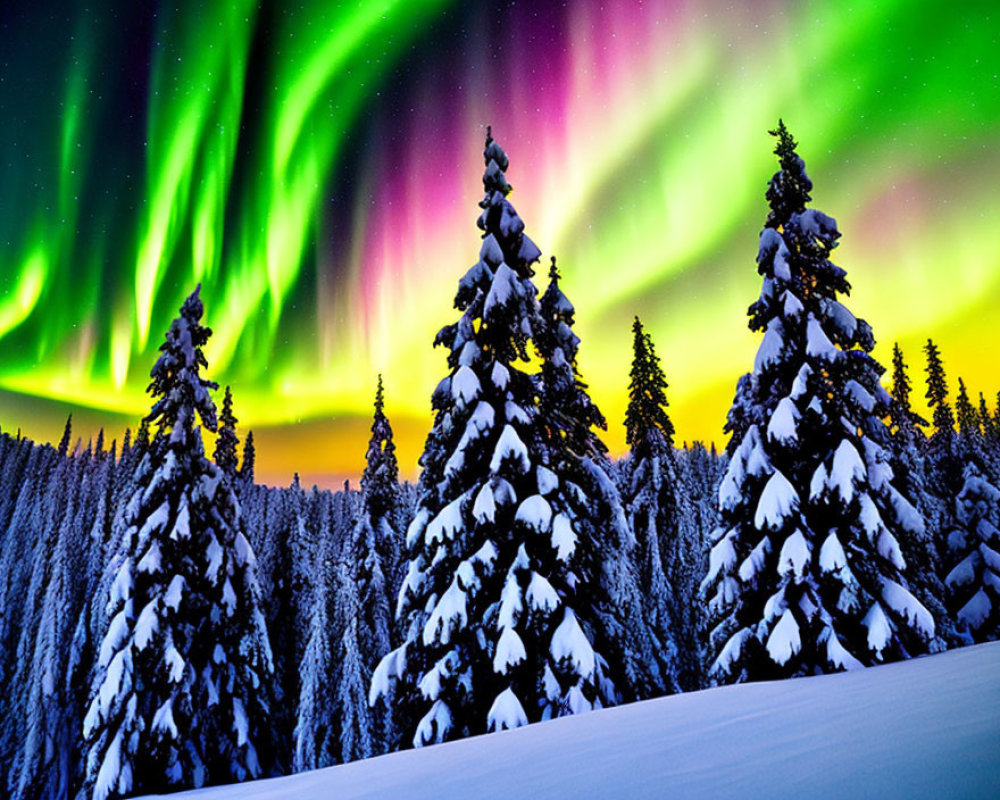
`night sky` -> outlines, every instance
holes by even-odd
[[[232,385],[242,432],[254,427],[261,478],[284,484],[294,471],[325,484],[360,472],[377,372],[385,373],[387,407],[399,440],[402,472],[411,478],[430,422],[429,393],[446,372],[445,353],[430,346],[437,328],[453,321],[455,282],[477,258],[483,139],[487,123],[510,157],[511,199],[545,256],[558,255],[564,289],[577,308],[582,373],[611,424],[606,441],[621,452],[633,314],[639,314],[659,347],[679,440],[723,440],[721,430],[738,375],[750,368],[758,339],[746,329],[746,307],[757,297],[756,240],[767,211],[763,190],[776,165],[767,131],[782,116],[796,137],[815,185],[814,206],[837,218],[844,237],[835,257],[855,287],[848,306],[873,324],[883,364],[899,340],[922,395],[922,341],[931,335],[941,346],[953,388],[961,374],[974,393],[1000,390],[1000,146],[1000,18],[994,2],[597,2],[373,2],[51,3],[5,0],[0,6],[0,427],[57,440],[69,410],[85,440],[104,424],[115,437],[150,407],[144,388],[162,336],[184,297],[201,281],[212,338],[207,350],[210,378]]]

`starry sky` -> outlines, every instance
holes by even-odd
[[[487,123],[510,156],[511,199],[545,256],[558,255],[564,289],[577,308],[581,371],[611,424],[605,440],[621,453],[633,314],[639,314],[658,345],[679,440],[723,441],[721,429],[737,377],[751,366],[758,339],[746,329],[746,309],[759,292],[755,241],[767,212],[763,192],[776,166],[767,130],[782,116],[798,140],[814,184],[814,206],[837,218],[844,235],[836,256],[854,286],[850,307],[873,324],[883,364],[899,340],[922,393],[920,344],[930,335],[940,344],[953,385],[961,374],[972,391],[996,397],[1000,332],[1000,15],[994,2],[934,3],[924,0],[688,2],[495,2],[431,0],[344,2],[83,3],[6,0],[0,6],[0,426],[43,440],[58,439],[69,411],[84,441],[103,425],[116,437],[150,407],[144,389],[162,337],[183,298],[200,282],[213,337],[207,349],[210,377],[233,388],[241,432],[254,428],[261,479],[285,484],[297,470],[305,481],[332,485],[361,471],[377,372],[383,372],[403,473],[411,478],[430,422],[429,393],[446,372],[445,353],[430,346],[437,328],[454,320],[455,282],[476,259],[483,141]]]

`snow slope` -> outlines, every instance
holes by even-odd
[[[503,798],[511,800],[545,797],[597,798],[760,797],[987,797],[1000,795],[1000,643],[991,643],[912,661],[830,676],[722,688],[649,701],[294,776],[175,795],[202,800],[305,800],[309,798]]]

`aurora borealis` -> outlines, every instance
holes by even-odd
[[[9,0],[0,7],[0,424],[40,439],[57,438],[69,409],[85,438],[105,423],[115,436],[149,408],[144,391],[156,349],[182,300],[199,280],[213,337],[206,351],[211,379],[232,385],[242,432],[254,427],[261,477],[285,483],[296,469],[308,480],[359,473],[377,372],[385,373],[387,409],[399,439],[402,471],[411,476],[430,421],[429,394],[446,369],[445,354],[430,347],[437,328],[452,321],[455,281],[475,259],[483,138],[488,122],[511,158],[512,201],[546,256],[558,255],[564,289],[576,306],[583,373],[611,425],[606,441],[621,451],[632,316],[640,314],[663,359],[678,439],[722,440],[721,428],[737,377],[751,365],[757,338],[746,329],[746,307],[757,297],[756,238],[766,213],[764,184],[776,168],[767,131],[781,115],[797,138],[815,185],[814,206],[837,218],[844,236],[836,255],[854,286],[850,307],[873,324],[883,365],[898,339],[922,395],[922,340],[932,335],[942,348],[953,389],[960,374],[972,390],[996,396],[1000,323],[1000,20],[993,3],[867,2],[648,2],[496,3],[417,0],[394,2],[51,4]]]

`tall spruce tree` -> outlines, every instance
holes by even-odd
[[[594,619],[594,642],[609,662],[608,672],[623,699],[643,699],[673,688],[672,642],[658,639],[644,612],[644,595],[629,560],[634,542],[607,452],[595,429],[606,430],[605,418],[591,398],[576,366],[580,341],[574,332],[575,309],[560,287],[561,276],[553,256],[549,272],[549,283],[540,300],[540,323],[534,343],[543,365],[535,380],[538,397],[536,448],[544,465],[558,480],[558,502],[572,513],[573,524],[580,533],[577,557],[583,574],[600,576],[577,599],[589,608],[577,609],[584,617]]]
[[[360,512],[351,534],[352,592],[357,601],[344,623],[344,635],[355,639],[360,652],[350,657],[353,670],[350,674],[352,685],[361,674],[366,685],[370,683],[372,670],[391,649],[393,642],[393,604],[390,600],[394,588],[398,590],[397,576],[401,559],[402,535],[394,527],[399,490],[397,461],[391,425],[384,411],[384,392],[382,376],[378,375],[371,432],[361,484]],[[348,740],[346,760],[387,751],[398,739],[386,706],[380,703],[370,712],[363,704],[350,712],[361,726],[373,734]],[[341,597],[341,609],[345,607]]]
[[[928,423],[912,410],[910,399],[912,389],[903,352],[896,342],[893,352],[889,415],[891,438],[891,463],[895,484],[905,496],[909,498],[925,523],[923,531],[913,535],[902,536],[899,542],[907,567],[911,586],[915,595],[934,617],[936,635],[930,646],[932,652],[940,651],[955,641],[954,627],[944,606],[944,588],[939,577],[940,561],[935,534],[950,515],[940,498],[930,490],[929,464],[926,454],[926,436],[922,430]]]
[[[72,433],[72,414],[69,414],[65,424],[64,431],[57,449],[59,455],[63,457],[67,455]]]
[[[100,650],[91,703],[84,724],[89,749],[86,787],[95,800],[122,797],[139,792],[161,792],[259,776],[268,747],[267,690],[272,668],[267,634],[259,605],[255,557],[240,527],[238,500],[219,469],[205,457],[196,417],[211,431],[216,429],[216,410],[207,390],[217,387],[199,374],[207,364],[201,350],[212,332],[201,324],[203,308],[198,289],[186,300],[167,333],[147,391],[157,400],[146,420],[157,423],[157,434],[141,464],[136,488],[125,509],[126,527],[113,567],[115,571],[108,602],[109,625]]]
[[[901,433],[906,434],[907,439],[912,438],[916,439],[922,432],[922,428],[926,427],[927,422],[912,410],[910,399],[912,388],[903,352],[897,341],[893,347],[892,372],[892,381],[890,393],[890,401],[889,416],[892,434]]]
[[[926,397],[932,412],[932,422],[935,429],[935,436],[950,438],[954,432],[955,418],[948,400],[948,392],[947,381],[939,349],[932,340],[928,339],[925,346],[927,385]]]
[[[560,482],[533,448],[537,410],[533,378],[518,365],[529,362],[528,346],[541,328],[532,265],[541,255],[507,197],[511,190],[505,175],[509,159],[487,130],[483,197],[478,225],[484,234],[478,260],[459,282],[455,303],[462,318],[440,330],[435,342],[448,348],[449,373],[431,397],[436,416],[421,459],[420,497],[415,518],[408,531],[409,566],[397,606],[405,627],[404,642],[378,665],[372,680],[372,699],[391,692],[394,721],[419,746],[571,713],[600,704],[614,693],[604,677],[605,663],[592,645],[593,623],[577,614],[577,592],[589,591],[589,577],[580,567],[577,554],[587,548],[569,510],[560,507]]]
[[[629,397],[625,420],[626,442],[631,449],[625,465],[625,493],[630,525],[637,543],[634,558],[648,618],[659,644],[657,655],[670,688],[679,689],[679,670],[685,673],[684,683],[696,669],[697,647],[693,633],[694,625],[685,626],[681,654],[677,653],[675,621],[679,616],[692,623],[694,607],[676,593],[672,583],[684,573],[683,554],[686,549],[679,540],[681,509],[680,483],[674,449],[674,427],[667,413],[666,380],[651,337],[636,316],[633,322],[633,360],[630,372]]]
[[[239,461],[237,453],[239,442],[236,432],[236,424],[239,420],[234,416],[231,390],[230,386],[226,386],[222,411],[219,417],[218,433],[213,457],[216,465],[230,479],[235,478]]]
[[[607,454],[607,448],[593,429],[607,430],[607,422],[597,406],[592,401],[579,373],[576,362],[579,340],[573,331],[575,309],[560,287],[560,276],[555,257],[551,257],[549,273],[549,282],[539,304],[541,320],[535,343],[542,358],[542,364],[539,376],[539,423],[545,430],[546,439],[568,452],[593,459],[601,459]]]
[[[933,430],[925,448],[929,490],[936,499],[936,514],[932,521],[932,533],[939,556],[939,578],[945,583],[950,570],[949,537],[952,530],[962,525],[957,516],[957,499],[963,490],[965,482],[965,464],[963,460],[963,450],[969,439],[956,431],[956,417],[949,400],[949,391],[945,369],[940,350],[932,340],[928,339],[924,347],[926,359],[926,398],[932,414]],[[951,647],[969,642],[968,636],[961,635],[964,627],[959,623],[950,641]],[[981,462],[976,469],[983,468]],[[970,421],[966,418],[966,428]]]
[[[254,442],[253,431],[248,431],[244,445],[242,462],[240,470],[240,477],[246,484],[253,484],[255,480],[255,446]]]
[[[742,401],[750,423],[734,452],[719,491],[721,525],[714,531],[709,566],[702,588],[708,601],[712,675],[719,682],[757,680],[857,668],[921,652],[935,633],[932,616],[907,590],[899,539],[920,533],[924,524],[911,504],[893,485],[887,451],[889,436],[884,422],[891,400],[878,381],[883,369],[869,354],[875,342],[869,324],[856,318],[836,297],[850,293],[845,271],[828,260],[840,236],[835,220],[806,206],[812,186],[791,135],[780,121],[776,135],[780,170],[771,178],[766,195],[771,209],[760,238],[757,261],[763,281],[760,297],[749,309],[751,330],[765,332]]]
[[[945,532],[943,574],[947,595],[947,604],[960,633],[977,642],[992,641],[1000,637],[1000,491],[991,473],[993,466],[988,443],[981,428],[979,414],[970,401],[964,381],[959,377],[959,390],[956,400],[956,415],[959,429],[954,441],[955,462],[962,465],[961,485],[955,497],[953,523]]]
[[[981,435],[980,418],[970,399],[963,379],[958,377],[959,391],[956,400],[956,419],[960,434],[968,441],[978,440]]]
[[[335,725],[336,683],[334,656],[334,643],[336,638],[335,619],[331,612],[330,589],[336,590],[331,539],[326,539],[321,542],[317,566],[319,577],[312,604],[312,611],[302,659],[295,670],[299,676],[299,692],[296,710],[291,763],[293,772],[319,769],[336,763],[339,747],[337,730]]]

